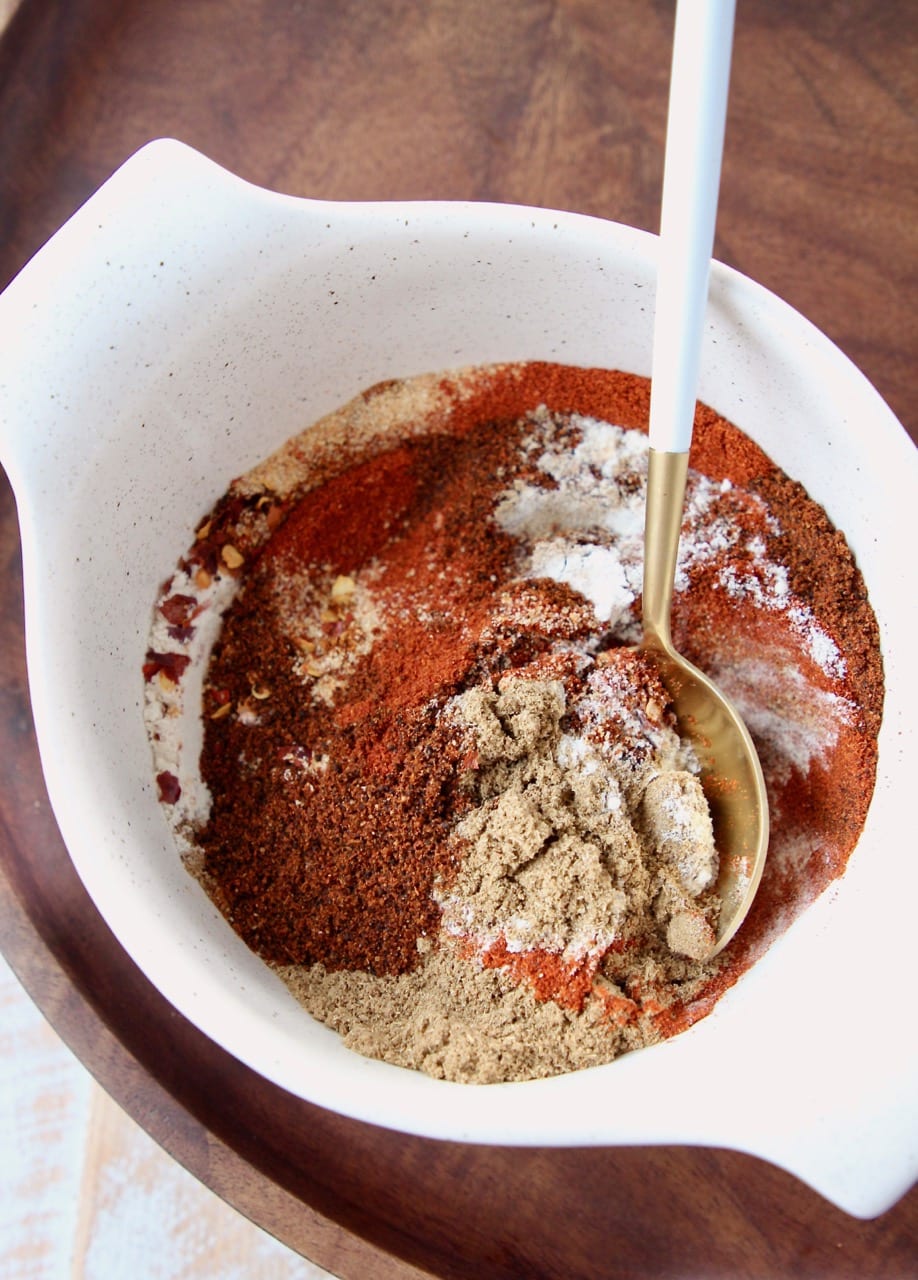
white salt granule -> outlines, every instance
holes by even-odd
[[[852,724],[855,712],[850,700],[811,684],[799,669],[791,666],[776,666],[775,662],[751,658],[745,661],[733,660],[728,671],[711,673],[734,703],[757,742],[763,759],[767,759],[772,776],[780,783],[785,782],[793,769],[806,776],[814,762],[825,760],[836,743],[841,728]]]
[[[648,441],[645,433],[574,415],[570,421],[583,435],[575,447],[552,437],[550,419],[544,414],[534,416],[533,443],[542,443],[536,465],[556,483],[552,489],[519,480],[502,494],[495,507],[495,518],[501,528],[522,544],[520,577],[546,576],[576,589],[594,604],[599,621],[613,625],[621,620],[642,589]],[[733,546],[739,534],[726,519],[707,516],[717,496],[730,488],[690,472],[686,501],[686,516],[677,569],[676,590],[688,587],[688,571],[694,564],[709,561]]]
[[[645,509],[648,439],[643,432],[575,415],[569,421],[583,436],[574,447],[554,437],[551,416],[541,409],[532,415],[533,431],[526,445],[537,454],[537,466],[556,483],[552,489],[520,480],[502,494],[494,509],[498,525],[521,543],[519,577],[546,577],[570,587],[592,603],[599,623],[614,629],[624,626],[643,585],[643,526]],[[842,677],[846,667],[836,645],[792,592],[785,567],[769,560],[764,537],[757,535],[747,539],[745,565],[721,564],[716,581],[733,599],[748,601],[766,611],[784,611],[805,643],[810,656],[828,676]],[[722,560],[737,548],[743,535],[740,523],[716,507],[717,500],[734,489],[729,480],[715,481],[690,470],[687,481],[684,517],[674,584],[677,593],[689,588],[692,570]],[[760,498],[750,494],[745,497],[772,532],[779,528]]]
[[[628,580],[625,566],[615,548],[593,544],[581,545],[559,537],[549,541],[535,543],[530,557],[527,577],[547,577],[571,587],[590,601],[600,622],[614,625],[629,609],[636,597],[634,587]]]
[[[819,624],[811,610],[796,600],[790,586],[786,567],[766,560],[764,545],[757,542],[754,557],[743,572],[733,566],[725,566],[718,572],[717,582],[730,596],[738,600],[748,600],[763,610],[784,613],[805,644],[807,653],[825,674],[837,678],[844,677],[846,664],[834,641]]]
[[[819,624],[809,609],[798,604],[787,611],[795,629],[804,641],[808,652],[813,661],[828,675],[841,679],[846,673],[847,665],[835,642]]]

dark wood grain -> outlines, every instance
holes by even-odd
[[[121,0],[22,0],[0,45],[0,283],[5,283],[61,222],[137,147],[154,136],[176,135],[249,179],[288,192],[327,198],[473,198],[570,208],[656,229],[673,5],[665,0],[432,0],[184,0],[180,6]],[[12,496],[4,483],[0,504],[0,944],[37,1004],[111,1094],[182,1163],[221,1195],[293,1247],[344,1277],[687,1277],[908,1277],[918,1272],[918,1190],[874,1223],[856,1222],[774,1167],[734,1153],[696,1150],[515,1151],[430,1142],[381,1131],[295,1101],[223,1054],[162,1001],[109,934],[75,876],[48,807],[31,722],[23,650],[17,531]],[[774,289],[824,329],[860,365],[914,434],[916,426],[914,272],[916,257],[916,23],[908,0],[810,4],[789,0],[740,0],[717,255]]]

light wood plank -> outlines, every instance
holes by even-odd
[[[88,1075],[28,999],[4,961],[0,960],[0,1279],[9,1280],[111,1280],[111,1276],[130,1276],[132,1280],[326,1280],[329,1273],[295,1254],[241,1216],[172,1160]]]

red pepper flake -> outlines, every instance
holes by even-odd
[[[195,597],[179,593],[175,593],[159,605],[160,611],[167,621],[175,626],[187,626],[190,622],[198,609],[198,602]]]
[[[175,804],[181,796],[181,786],[177,777],[170,772],[164,771],[157,774],[156,779],[159,791],[159,798],[162,803]]]
[[[191,659],[188,655],[177,653],[164,653],[148,650],[142,670],[145,680],[149,681],[153,679],[161,672],[176,683],[189,664]]]
[[[170,624],[168,631],[169,636],[178,643],[187,644],[194,635],[193,621],[205,608],[194,596],[179,593],[175,593],[159,605],[160,612]]]

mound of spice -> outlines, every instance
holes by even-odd
[[[766,872],[750,917],[724,954],[706,960],[717,923],[717,853],[697,766],[652,667],[629,647],[638,636],[649,384],[627,374],[532,363],[484,367],[381,384],[304,432],[232,486],[207,519],[157,604],[146,665],[148,723],[159,791],[186,862],[238,932],[309,1009],[358,1051],[451,1080],[486,1082],[532,1078],[595,1065],[693,1024],[844,866],[862,828],[874,781],[883,682],[876,624],[851,552],[820,508],[737,429],[706,408],[698,411],[676,587],[673,638],[738,704],[758,745],[769,793],[773,829]]]

